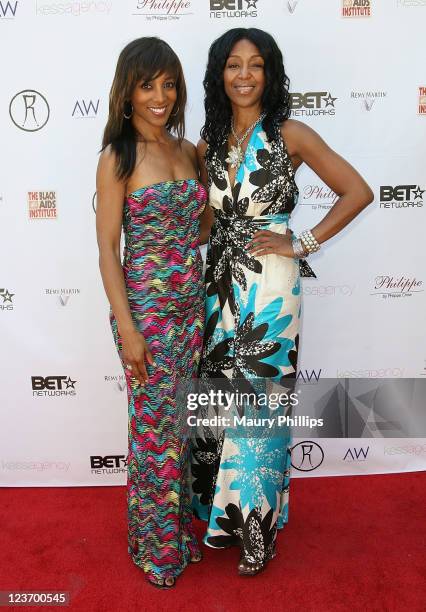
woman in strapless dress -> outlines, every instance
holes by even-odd
[[[201,561],[201,556],[191,523],[192,514],[187,479],[188,441],[181,435],[176,410],[176,388],[179,380],[196,375],[202,347],[202,329],[204,321],[202,262],[199,251],[200,219],[206,200],[206,191],[199,181],[196,151],[193,145],[184,139],[185,83],[179,59],[169,45],[157,38],[141,38],[128,44],[120,54],[110,94],[110,106],[97,173],[97,231],[102,279],[111,307],[111,327],[118,352],[126,374],[128,398],[128,550],[135,564],[142,568],[151,584],[170,588],[188,563]],[[120,237],[123,229],[125,240],[123,263],[120,257]]]

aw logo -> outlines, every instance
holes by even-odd
[[[419,208],[423,207],[424,194],[426,189],[421,189],[419,185],[411,184],[402,184],[404,185],[390,186],[388,185],[380,186],[380,208],[388,209],[399,208]]]
[[[290,93],[290,104],[292,116],[327,115],[335,115],[335,102],[338,98],[332,96],[330,92],[324,91],[311,91],[306,93],[296,92]]]
[[[100,100],[98,99],[95,101],[82,99],[76,101],[73,109],[72,116],[74,118],[92,119],[97,117],[99,106]]]
[[[9,114],[12,121],[18,128],[28,132],[34,132],[42,129],[48,122],[50,115],[50,108],[46,98],[39,92],[35,90],[28,89],[17,93],[12,99],[9,106]]]
[[[9,19],[13,19],[15,18],[18,5],[18,1],[11,2],[9,1],[4,1],[0,0],[0,20],[5,19],[5,20]]]
[[[297,375],[296,380],[300,381],[306,384],[314,384],[318,382],[320,380],[322,369],[316,370],[314,369],[310,371],[306,369],[304,370],[299,370],[298,374]]]
[[[363,447],[358,448],[354,447],[347,450],[343,458],[343,461],[349,461],[353,462],[360,461],[366,461],[368,455],[369,449],[368,445],[365,450]]]

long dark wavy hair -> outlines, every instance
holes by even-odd
[[[257,47],[264,61],[265,79],[265,87],[261,101],[262,109],[266,116],[263,122],[263,127],[269,140],[275,140],[278,136],[277,126],[287,119],[290,113],[289,79],[285,72],[282,53],[273,37],[265,31],[255,28],[236,28],[228,31],[213,42],[209,50],[207,67],[203,83],[205,92],[205,123],[201,131],[201,136],[209,145],[207,156],[215,149],[223,144],[229,134],[232,114],[231,105],[224,88],[223,74],[226,62],[235,44],[240,40],[247,39]]]
[[[104,132],[102,144],[102,152],[109,144],[117,157],[117,177],[122,180],[128,179],[134,171],[136,160],[136,150],[137,134],[131,120],[125,118],[124,114],[129,115],[131,111],[130,99],[135,87],[140,81],[148,82],[167,72],[173,77],[176,83],[177,97],[174,107],[166,125],[166,129],[175,133],[181,143],[185,132],[185,110],[187,98],[186,87],[182,67],[178,57],[171,47],[164,41],[156,37],[144,37],[135,40],[128,44],[120,53],[109,97],[109,116]]]

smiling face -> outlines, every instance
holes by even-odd
[[[258,49],[253,43],[246,39],[242,39],[235,44],[226,62],[223,75],[224,79],[224,89],[232,104],[242,107],[260,106],[261,99],[265,88],[265,84],[264,61]]]
[[[175,78],[166,73],[162,73],[150,81],[140,81],[134,88],[130,101],[133,106],[133,117],[149,124],[155,127],[162,127],[166,125],[177,99],[177,92]]]

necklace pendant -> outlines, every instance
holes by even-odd
[[[244,155],[242,149],[239,145],[237,146],[233,145],[228,152],[228,156],[225,161],[231,165],[231,168],[238,168],[242,163],[244,159]]]

